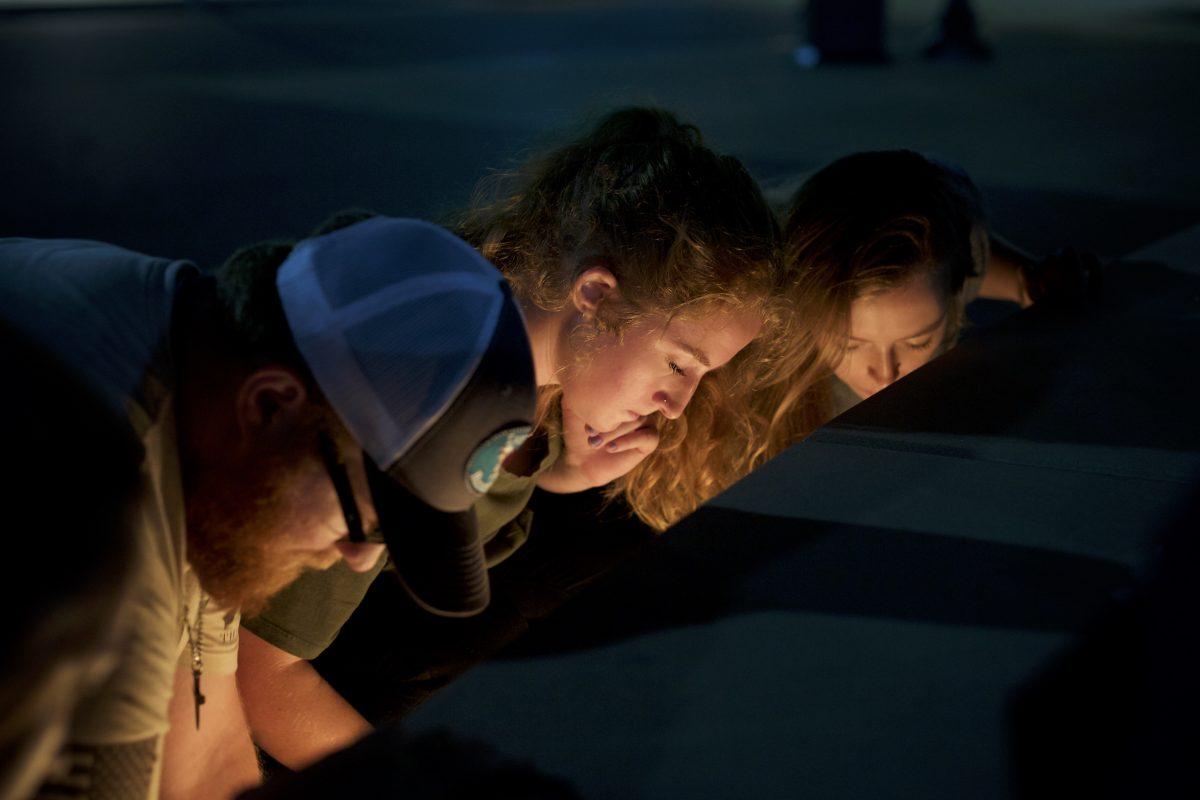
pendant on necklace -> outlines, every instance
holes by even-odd
[[[197,731],[200,729],[200,718],[201,706],[205,703],[206,699],[202,693],[200,685],[201,671],[194,666],[192,670],[193,680],[193,695],[195,707],[195,723]]]

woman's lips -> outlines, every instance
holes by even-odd
[[[610,435],[627,423],[637,421],[643,418],[643,415],[633,411],[625,411],[625,419],[603,430],[596,427],[590,424],[585,424],[584,428],[589,437],[595,436],[606,437]]]

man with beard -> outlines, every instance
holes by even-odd
[[[68,745],[43,790],[47,795],[110,798],[229,796],[260,778],[235,682],[239,611],[255,611],[306,568],[323,569],[344,558],[353,570],[371,570],[384,552],[375,530],[381,529],[406,588],[424,603],[475,611],[488,601],[482,548],[468,508],[497,475],[499,462],[527,436],[534,396],[532,360],[519,313],[500,274],[471,248],[440,228],[412,220],[373,218],[303,242],[262,244],[239,252],[212,278],[184,262],[152,258],[98,242],[0,239],[0,319],[65,363],[105,403],[121,412],[143,447],[139,484],[131,524],[134,550],[130,600],[122,610],[132,632],[110,677],[75,709]],[[77,465],[102,473],[108,468],[105,452],[74,453]],[[399,535],[420,524],[419,535]]]

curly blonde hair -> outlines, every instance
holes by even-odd
[[[755,182],[735,158],[716,153],[705,144],[697,128],[658,108],[627,108],[607,114],[592,129],[562,147],[532,159],[515,170],[489,177],[477,190],[475,201],[456,229],[504,273],[520,301],[551,312],[565,308],[575,279],[590,266],[602,262],[618,279],[622,302],[599,321],[614,332],[647,316],[701,313],[716,308],[754,311],[771,330],[779,312],[774,303],[782,286],[776,221]],[[656,529],[665,527],[675,503],[662,497],[674,484],[664,471],[675,467],[652,456],[609,488],[611,496],[625,496],[633,512]],[[714,436],[739,427],[734,406],[725,407],[709,386],[711,376],[705,376],[697,393],[709,399],[712,425],[689,424],[693,431],[705,426],[704,437],[687,436],[689,422],[660,420],[661,446],[689,463],[698,460],[692,449],[705,450]],[[733,384],[752,383],[764,360],[764,346],[750,346],[721,370]],[[539,401],[539,424],[552,428],[559,389],[546,386]]]
[[[767,365],[752,382],[731,382],[719,374],[689,405],[676,427],[689,432],[686,449],[667,439],[642,465],[648,475],[628,491],[646,496],[642,504],[653,508],[657,527],[670,525],[792,444],[801,441],[835,414],[831,379],[847,343],[850,305],[859,297],[898,286],[922,271],[934,276],[949,298],[946,340],[952,342],[963,326],[963,286],[986,258],[986,236],[981,254],[974,234],[986,230],[980,194],[967,175],[907,150],[855,154],[835,161],[809,178],[791,199],[783,224],[782,260],[787,276],[781,299],[784,312],[777,314],[774,345]]]

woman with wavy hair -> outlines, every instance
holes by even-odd
[[[1081,270],[1066,257],[1037,263],[988,232],[981,195],[966,173],[910,150],[857,153],[837,160],[812,175],[792,197],[783,217],[783,259],[788,273],[787,314],[782,328],[788,341],[766,377],[756,383],[726,386],[719,375],[688,409],[683,422],[694,431],[705,429],[711,433],[684,447],[663,446],[622,480],[639,500],[644,514],[668,525],[830,419],[933,359],[954,344],[964,324],[966,304],[979,297],[1010,301],[1025,307],[1048,293],[1073,293]],[[720,410],[738,406],[740,413],[730,416]]]
[[[608,114],[590,131],[570,143],[487,181],[456,229],[505,274],[524,312],[540,391],[538,434],[506,461],[496,484],[475,506],[489,567],[500,563],[525,542],[530,524],[524,509],[536,485],[550,492],[569,493],[612,483],[638,465],[663,441],[677,453],[708,442],[687,437],[681,416],[698,391],[715,417],[737,419],[740,409],[706,388],[717,374],[731,385],[749,385],[758,378],[776,340],[783,272],[778,257],[778,226],[756,185],[737,160],[708,149],[696,128],[659,109],[631,108]],[[274,599],[262,615],[245,623],[239,666],[248,715],[257,743],[285,765],[296,769],[363,734],[370,726],[306,664],[331,643],[379,570],[363,575],[336,569],[306,575]],[[633,510],[661,529],[652,494],[628,491]],[[640,468],[648,487],[664,485],[654,465]],[[410,663],[421,641],[395,641]],[[442,669],[432,653],[418,671],[427,677]],[[404,677],[391,672],[353,681],[399,681]],[[386,665],[386,655],[354,662]],[[396,640],[384,631],[372,643]],[[635,484],[622,483],[614,491],[632,490]],[[281,690],[294,700],[278,703]]]
[[[803,314],[816,352],[814,368],[827,374],[806,376],[826,380],[831,413],[838,413],[876,393],[953,346],[964,324],[966,304],[979,297],[1013,302],[1024,307],[1032,303],[1030,276],[1032,260],[988,232],[981,195],[966,173],[908,150],[859,153],[839,159],[812,176],[793,197],[784,221],[785,258],[794,277],[790,293],[799,313]],[[808,378],[794,375],[791,381],[797,389]]]
[[[748,344],[775,330],[781,273],[775,256],[776,225],[755,184],[737,160],[708,150],[695,128],[658,109],[630,109],[609,115],[590,135],[491,183],[492,198],[477,204],[458,230],[507,276],[525,311],[542,387],[543,417],[547,425],[561,426],[565,456],[538,480],[543,489],[565,492],[603,485],[624,474],[657,446],[660,434],[674,445],[685,433],[678,421],[693,395],[709,382],[708,374],[720,368],[733,383],[752,383],[770,347],[767,339],[743,353]],[[634,492],[633,510],[641,510]]]

